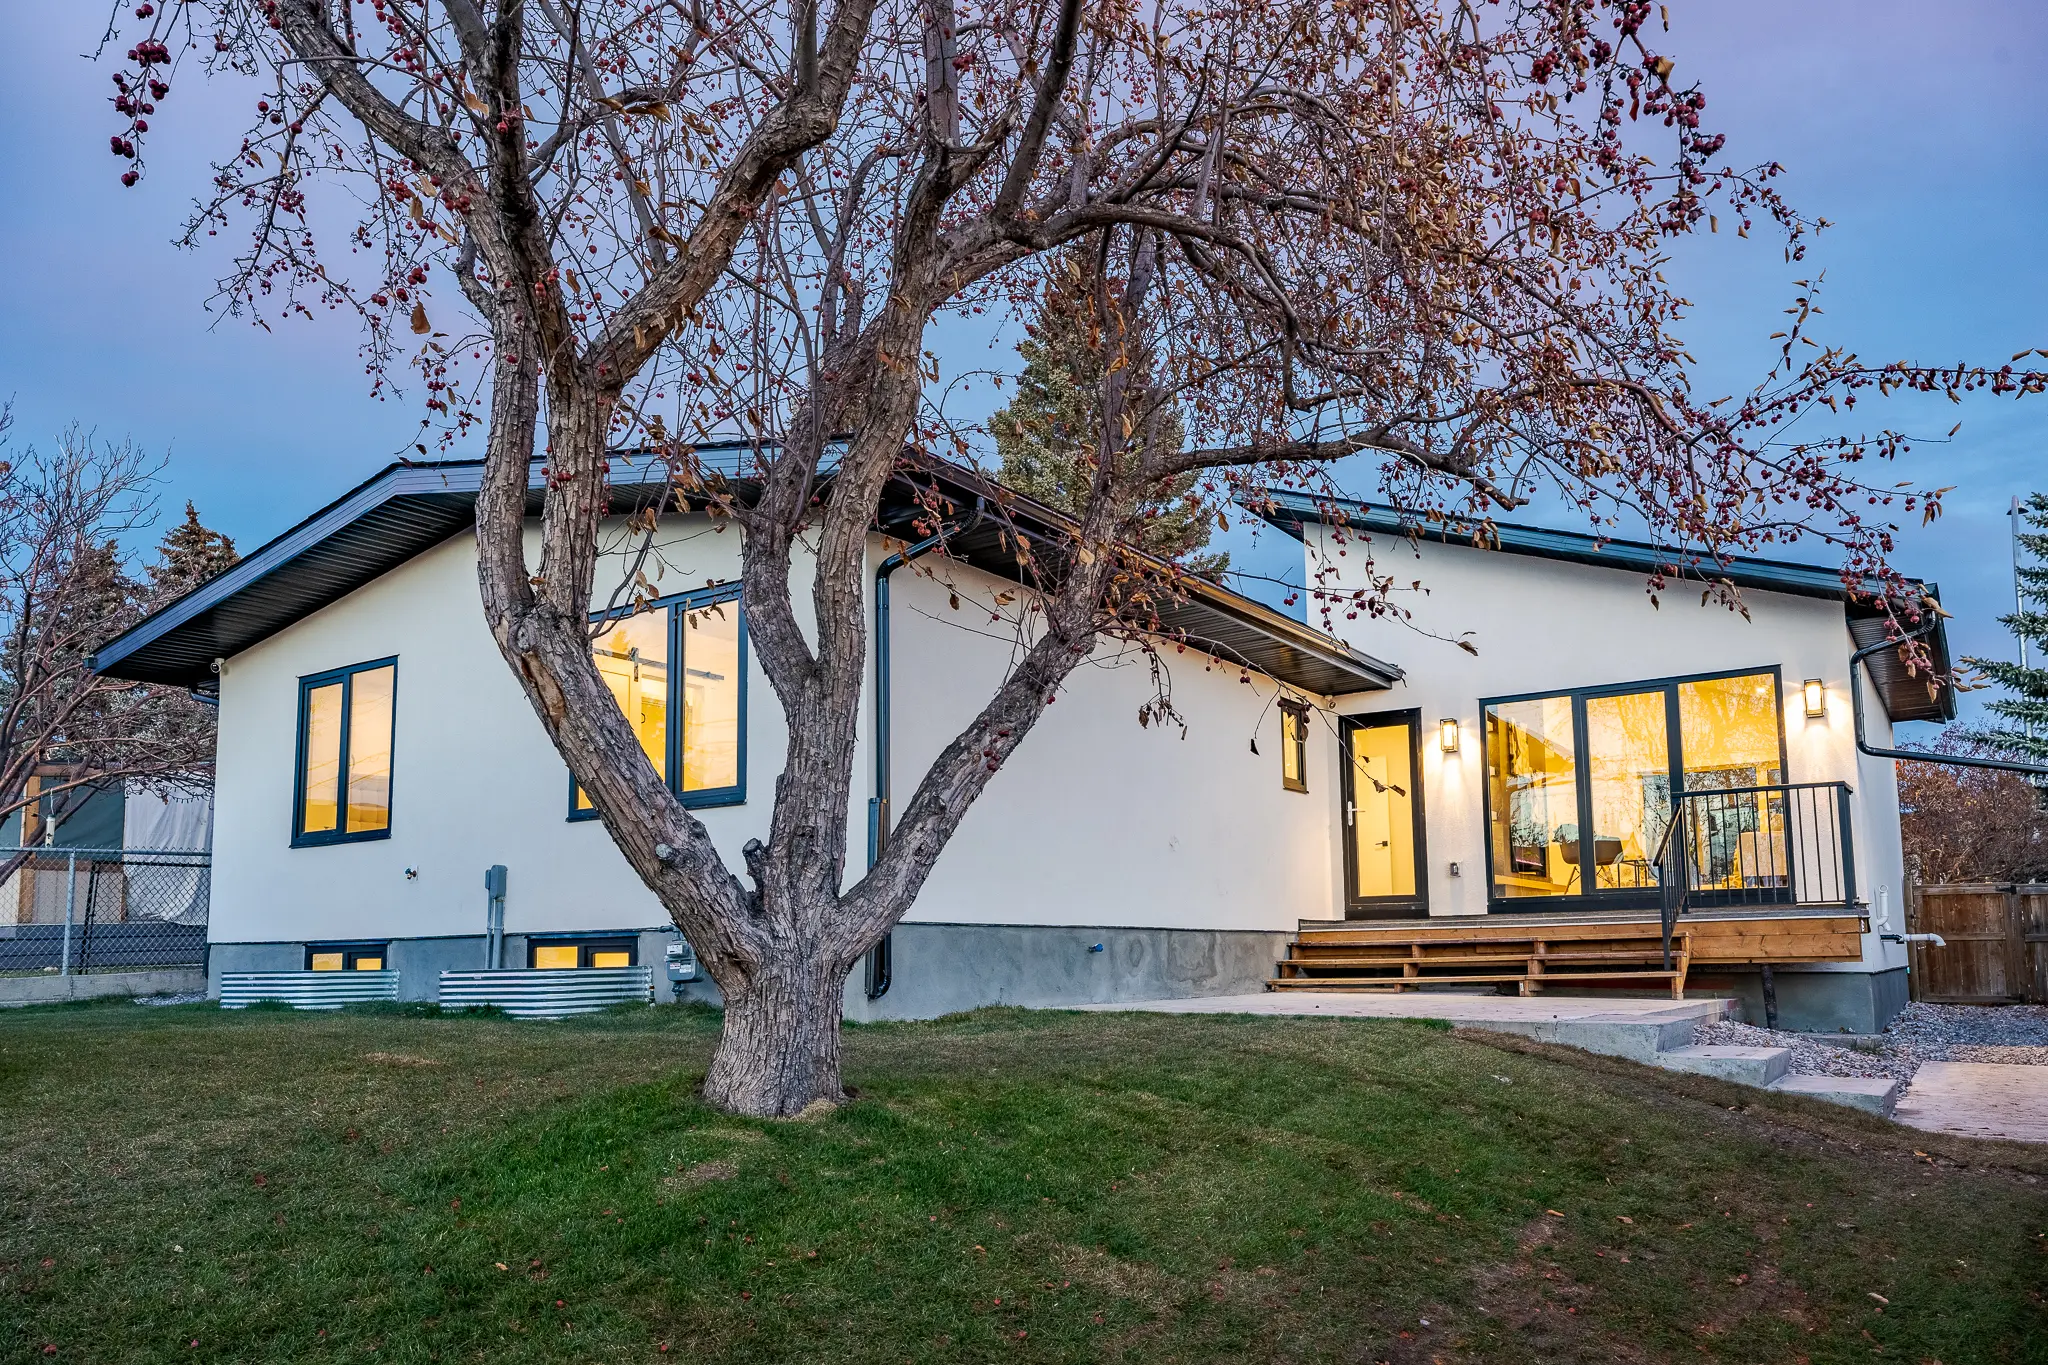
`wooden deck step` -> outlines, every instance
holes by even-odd
[[[1427,985],[1516,985],[1523,996],[1562,983],[1668,982],[1674,998],[1681,997],[1692,958],[1690,933],[1681,928],[1670,937],[1668,960],[1661,926],[1610,924],[1593,931],[1553,935],[1540,928],[1459,926],[1463,932],[1447,935],[1443,925],[1418,925],[1408,932],[1387,930],[1365,935],[1353,928],[1301,933],[1278,962],[1270,989],[1401,990]]]
[[[1279,977],[1266,982],[1269,990],[1359,991],[1402,991],[1427,986],[1447,985],[1518,984],[1525,995],[1539,992],[1544,985],[1570,981],[1653,981],[1671,983],[1675,995],[1682,987],[1683,969],[1663,970],[1628,969],[1603,971],[1575,976],[1532,976],[1524,974],[1467,974],[1401,978],[1381,977]]]
[[[1588,953],[1448,954],[1419,957],[1356,955],[1352,954],[1303,956],[1297,953],[1280,960],[1287,965],[1324,968],[1397,967],[1407,965],[1433,967],[1475,965],[1519,964],[1539,962],[1551,965],[1563,965],[1664,961],[1661,948],[1640,950]],[[1674,943],[1673,955],[1678,955],[1678,945]]]

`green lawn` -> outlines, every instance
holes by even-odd
[[[714,1015],[665,1007],[548,1026],[397,1011],[311,1015],[109,1005],[0,1014],[0,1358],[9,1361],[1618,1361],[2048,1361],[2048,1152],[1916,1135],[1846,1111],[1535,1047],[1495,1045],[1412,1024],[984,1012],[934,1023],[849,1029],[846,1064],[859,1101],[815,1123],[721,1118],[692,1097],[718,1027]]]

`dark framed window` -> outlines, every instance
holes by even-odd
[[[543,936],[528,938],[528,968],[538,970],[557,970],[628,967],[637,965],[637,935],[601,935],[597,936]]]
[[[388,942],[340,943],[308,944],[306,952],[306,969],[313,971],[376,971],[388,969]]]
[[[299,686],[292,847],[388,838],[390,833],[395,703],[395,656],[300,678]]]
[[[1774,848],[1782,809],[1765,789],[1782,785],[1786,768],[1781,677],[1776,666],[1483,700],[1489,899],[1495,910],[1532,909],[1564,899],[1592,898],[1606,904],[1652,903],[1660,878],[1655,859],[1678,793],[1721,790],[1753,793],[1742,814],[1724,817],[1749,823],[1726,832],[1730,847]]]
[[[596,664],[657,772],[685,805],[699,807],[739,804],[745,801],[747,694],[747,648],[739,585],[735,582],[683,594],[607,617],[591,648]],[[569,818],[594,819],[596,811],[571,777]]]
[[[1306,779],[1306,745],[1308,729],[1307,706],[1299,701],[1283,700],[1278,704],[1281,730],[1281,772],[1283,789],[1304,794],[1309,790]]]

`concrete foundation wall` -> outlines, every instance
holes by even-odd
[[[1779,1028],[1797,1032],[1867,1034],[1879,1033],[1909,1002],[1907,971],[1902,967],[1876,971],[1814,971],[1779,967],[1774,973]],[[1726,972],[1714,969],[1697,971],[1688,978],[1688,989],[1733,997],[1741,1003],[1740,1021],[1760,1027],[1767,1024],[1761,974],[1753,970]]]
[[[1260,990],[1288,938],[1279,932],[941,924],[905,924],[894,931],[892,989],[878,1001],[867,1000],[863,972],[857,968],[846,983],[846,1017],[858,1021],[926,1018],[995,1004],[1040,1007],[1245,993]],[[391,940],[387,961],[400,975],[400,999],[432,1001],[442,970],[475,970],[485,966],[482,936]],[[218,998],[222,973],[302,970],[305,943],[215,944],[207,985],[209,997]],[[666,946],[676,935],[667,928],[639,932],[638,962],[654,968],[657,1000],[674,998],[664,972]],[[701,980],[684,985],[682,1000],[721,1004],[715,984]],[[507,935],[505,965],[524,966],[527,946],[522,936]]]
[[[62,975],[50,974],[0,979],[0,1009],[103,997],[134,997],[190,993],[200,989],[206,978],[199,968],[178,968],[163,970]]]

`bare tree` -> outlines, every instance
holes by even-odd
[[[17,460],[0,462],[0,816],[42,802],[53,819],[95,785],[132,779],[188,783],[209,780],[213,761],[213,718],[210,710],[179,691],[109,679],[90,668],[91,650],[139,619],[149,594],[129,569],[120,538],[149,525],[155,515],[152,488],[159,467],[128,442],[103,444],[75,425],[62,432],[49,453],[31,447]],[[0,455],[12,413],[0,411]]]
[[[1902,839],[1906,853],[1920,857],[1923,876],[1930,882],[2030,882],[2048,876],[2048,812],[2043,809],[2042,792],[2018,773],[1942,764],[1941,756],[2013,758],[2012,749],[1987,742],[1975,730],[1951,725],[1929,747],[1930,763],[1902,762],[1898,768]]]
[[[476,530],[483,611],[504,657],[619,848],[695,946],[726,1000],[724,1035],[704,1087],[713,1104],[772,1115],[840,1097],[840,998],[846,972],[906,912],[965,812],[1104,635],[1141,635],[1173,574],[1123,546],[1137,510],[1189,473],[1218,515],[1271,479],[1333,490],[1342,476],[1422,507],[1513,507],[1545,485],[1601,519],[1628,511],[1685,552],[1673,571],[1710,580],[1716,557],[1757,542],[1817,533],[1839,547],[1853,581],[1888,575],[1893,514],[1938,511],[1938,492],[1863,481],[1863,469],[1905,447],[1896,433],[1787,442],[1787,420],[1891,388],[2041,392],[2036,371],[1875,366],[1803,343],[1813,295],[1802,294],[1780,367],[1753,392],[1716,404],[1694,399],[1661,244],[1691,230],[1772,228],[1799,257],[1809,228],[1771,189],[1776,167],[1718,168],[1698,88],[1676,85],[1639,0],[1281,0],[1278,4],[911,0],[661,0],[196,0],[141,15],[117,88],[114,151],[140,177],[142,139],[182,60],[260,80],[255,122],[197,208],[191,242],[245,219],[254,229],[222,291],[241,310],[353,308],[381,377],[416,368],[445,437],[488,431]],[[981,711],[921,777],[877,863],[857,877],[846,866],[855,738],[866,656],[864,565],[879,498],[920,460],[970,449],[933,402],[933,322],[1032,305],[1049,261],[1092,252],[1102,284],[1101,445],[1086,506],[1059,537],[1017,537],[1029,647]],[[591,662],[588,634],[610,449],[623,443],[666,455],[678,497],[738,523],[749,635],[789,724],[768,834],[732,869],[657,775]],[[316,253],[314,195],[338,203],[359,202],[350,263]],[[722,431],[757,443],[743,481],[701,467],[692,443]],[[529,468],[545,453],[539,562],[522,542]],[[1142,331],[1155,358],[1137,387],[1115,355]],[[1172,407],[1188,444],[1134,442]],[[476,326],[451,324],[450,281]]]

